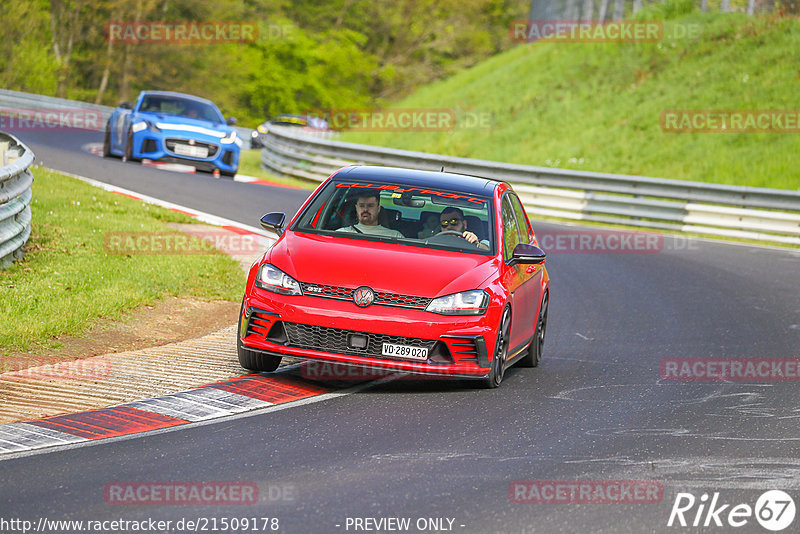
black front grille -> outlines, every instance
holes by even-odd
[[[216,155],[219,146],[208,143],[198,141],[194,141],[194,146],[207,148],[208,152],[207,157],[212,157]],[[189,144],[189,140],[183,139],[173,139],[169,138],[165,140],[165,145],[168,150],[174,153],[176,144]]]
[[[430,340],[363,332],[321,326],[282,322],[288,339],[288,346],[334,353],[385,358],[382,354],[382,343],[398,344],[426,348],[431,352],[437,341]],[[348,339],[351,335],[365,336],[369,339],[365,348],[353,348],[349,346]]]
[[[375,303],[389,305],[405,307],[421,308],[424,309],[429,305],[432,299],[428,298],[382,292],[375,292]]]
[[[381,305],[420,309],[425,309],[431,302],[431,298],[397,294],[386,292],[375,292],[374,304]],[[334,299],[339,300],[352,300],[354,292],[356,288],[346,288],[335,286],[317,284],[301,283],[301,287],[304,294],[308,295]]]

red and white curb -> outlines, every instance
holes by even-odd
[[[181,392],[100,409],[12,424],[0,425],[0,457],[8,454],[21,453],[54,447],[78,446],[104,440],[129,436],[146,432],[163,431],[187,425],[207,424],[220,419],[246,415],[254,411],[264,412],[317,402],[348,394],[394,378],[388,377],[375,381],[365,382],[348,388],[307,381],[290,373],[303,363],[288,366],[269,376],[255,374],[242,376]]]

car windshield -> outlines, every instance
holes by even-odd
[[[218,123],[223,122],[222,117],[218,111],[213,106],[199,101],[171,96],[148,95],[143,98],[139,111],[148,112],[192,118]]]
[[[489,254],[494,252],[494,225],[490,216],[493,203],[491,198],[476,196],[458,191],[421,187],[398,183],[385,183],[332,181],[316,195],[292,227],[293,231],[330,234],[354,239],[373,240],[386,240],[414,246],[455,250],[472,253]],[[471,242],[462,237],[465,231],[475,235]]]

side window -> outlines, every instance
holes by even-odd
[[[508,194],[506,198],[510,198],[513,209],[517,220],[519,231],[519,240],[523,243],[531,243],[531,237],[528,227],[526,215],[519,199],[515,194]]]
[[[510,201],[510,195],[505,195],[502,200],[502,213],[503,235],[504,258],[507,262],[512,256],[513,250],[520,241],[519,233],[513,207]]]

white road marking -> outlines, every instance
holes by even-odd
[[[122,406],[143,410],[193,422],[217,418],[273,405],[273,403],[209,387],[205,387],[126,404]]]

